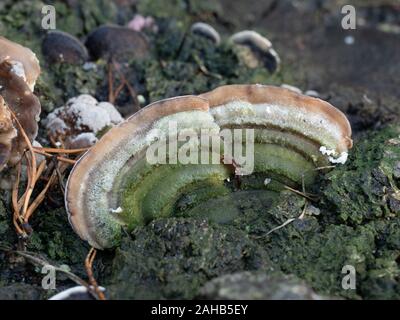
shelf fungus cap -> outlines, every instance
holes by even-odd
[[[15,74],[24,79],[31,91],[33,91],[37,79],[40,73],[40,67],[39,62],[35,54],[28,48],[24,47],[5,38],[0,36],[0,62],[5,60],[10,62],[12,66],[12,70]]]
[[[210,25],[206,23],[202,22],[195,22],[191,27],[191,33],[199,35],[208,39],[215,43],[216,45],[220,45],[221,39],[219,33]]]
[[[6,60],[0,63],[0,94],[8,107],[15,115],[31,142],[36,138],[38,130],[38,124],[41,107],[39,100],[32,92],[25,81],[19,76],[13,72],[13,64],[9,61]],[[11,166],[15,165],[21,158],[23,153],[27,146],[25,140],[19,131],[17,126],[14,122],[14,126],[18,132],[17,136],[13,139],[11,152],[8,163]]]
[[[238,47],[238,52],[239,56],[248,67],[252,68],[256,68],[260,66],[264,66],[272,73],[279,71],[281,61],[279,55],[273,48],[272,44],[269,40],[258,33],[254,31],[250,30],[244,30],[246,31],[241,31],[231,36],[230,40]]]
[[[298,94],[283,88],[259,85],[231,85],[219,87],[210,92],[195,96],[176,97],[154,103],[144,108],[120,124],[110,129],[75,165],[68,179],[65,196],[66,207],[70,222],[79,236],[98,249],[117,246],[122,226],[134,227],[138,223],[145,223],[158,216],[167,216],[174,211],[164,211],[165,207],[174,210],[176,200],[182,190],[197,183],[204,183],[201,177],[212,180],[211,185],[224,188],[224,181],[230,177],[231,173],[218,159],[216,166],[205,165],[191,166],[180,164],[176,167],[149,164],[143,154],[158,140],[150,139],[154,128],[166,131],[171,120],[175,121],[180,129],[191,129],[199,133],[204,129],[230,130],[237,128],[254,130],[254,172],[264,174],[275,174],[274,178],[299,184],[306,169],[314,172],[321,162],[344,162],[348,151],[352,147],[351,130],[348,120],[340,111],[328,103],[318,99]],[[311,184],[315,176],[309,175]]]
[[[16,137],[17,132],[13,125],[11,114],[5,104],[4,99],[0,95],[0,171],[6,166],[10,157],[11,153],[12,140]]]

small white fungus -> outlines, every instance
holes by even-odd
[[[343,152],[337,157],[336,158],[331,155],[336,155],[336,151],[332,149],[329,149],[324,146],[321,146],[319,150],[323,155],[327,155],[330,162],[336,164],[336,163],[340,164],[344,164],[347,160],[348,156],[348,153],[347,152]]]

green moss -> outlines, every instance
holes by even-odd
[[[74,271],[84,275],[83,267],[83,263],[87,253],[88,249],[87,245],[77,237],[68,223],[67,217],[63,209],[46,212],[37,212],[32,222],[32,226],[35,231],[34,232],[29,239],[27,249],[33,252],[39,252],[51,261],[53,261],[58,265],[65,264],[70,266]]]
[[[6,234],[9,230],[9,226],[8,215],[5,206],[4,206],[2,201],[0,199],[0,240],[1,238],[0,242],[5,239],[5,236]]]
[[[81,15],[81,20],[83,23],[83,30],[85,34],[89,33],[98,26],[103,24],[117,22],[117,7],[113,1],[103,0],[90,0],[83,3],[79,3],[78,8],[79,12]]]
[[[170,21],[164,25],[160,35],[154,39],[157,59],[149,60],[145,71],[145,80],[150,102],[165,98],[179,95],[203,93],[221,85],[239,83],[273,83],[274,81],[266,69],[249,69],[239,60],[231,44],[225,41],[221,45],[216,46],[210,41],[201,37],[187,33],[187,29],[181,28],[174,21]]]
[[[268,259],[263,249],[249,240],[244,233],[232,228],[212,225],[203,220],[195,219],[170,218],[153,221],[149,226],[137,228],[131,237],[125,237],[118,249],[112,267],[112,274],[110,279],[106,280],[108,291],[112,298],[123,299],[158,299],[163,298],[176,299],[186,299],[193,298],[201,286],[210,279],[222,274],[243,270],[268,269]]]
[[[289,234],[291,228],[299,228],[296,224],[281,232],[289,238],[284,240],[276,240],[270,245],[274,260],[284,273],[294,273],[311,285],[320,293],[343,296],[350,298],[358,298],[357,291],[351,290],[343,290],[341,286],[342,276],[341,269],[346,265],[351,265],[355,267],[358,275],[364,275],[369,261],[373,260],[374,237],[373,233],[367,230],[358,230],[362,232],[356,232],[352,228],[345,226],[330,226],[321,234],[308,232],[297,237]],[[287,242],[290,238],[290,244]]]
[[[323,192],[327,202],[336,208],[339,218],[343,221],[347,221],[352,224],[357,224],[377,218],[382,217],[390,217],[396,214],[395,204],[391,205],[391,199],[392,204],[399,201],[399,186],[394,175],[395,168],[398,164],[400,160],[400,139],[399,141],[400,128],[391,126],[377,133],[371,133],[361,138],[359,142],[355,144],[355,148],[351,151],[349,161],[343,166],[338,167],[326,176],[328,185]]]
[[[174,18],[185,24],[187,26],[194,21],[203,20],[208,20],[212,19],[213,15],[221,11],[221,5],[216,1],[208,1],[186,0],[173,0],[166,2],[162,2],[155,0],[143,0],[138,3],[137,9],[139,13],[156,17],[160,19],[165,18],[169,19]]]

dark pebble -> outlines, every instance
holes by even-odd
[[[148,42],[145,36],[141,33],[125,27],[105,25],[96,29],[90,33],[85,43],[93,60],[96,60],[100,58],[107,59],[112,58],[120,62],[127,61],[133,58],[142,58],[147,55],[149,48]]]
[[[42,51],[48,63],[52,64],[57,63],[80,64],[85,63],[88,59],[88,54],[87,50],[83,44],[75,37],[65,32],[59,31],[50,31],[45,37],[42,43]]]

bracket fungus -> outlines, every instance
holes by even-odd
[[[11,115],[8,109],[5,104],[4,100],[0,95],[0,171],[6,166],[11,153],[12,140],[16,137],[16,130],[13,125]]]
[[[231,36],[231,40],[237,47],[239,56],[243,61],[249,68],[256,68],[260,66],[264,66],[272,73],[279,71],[281,61],[279,56],[277,52],[273,49],[272,44],[269,40],[258,33],[254,31],[249,30],[245,30],[237,33]]]
[[[12,65],[12,69],[14,73],[23,78],[29,87],[30,90],[33,91],[37,79],[40,73],[40,69],[39,62],[35,54],[29,49],[0,36],[0,62],[6,60]]]
[[[282,88],[259,85],[228,85],[198,96],[187,96],[171,98],[154,103],[142,109],[124,122],[108,131],[75,165],[68,180],[66,191],[66,206],[71,224],[80,237],[96,248],[105,248],[117,245],[123,226],[131,230],[136,226],[161,216],[209,214],[220,223],[229,219],[229,211],[218,200],[233,194],[235,198],[251,195],[249,189],[278,194],[284,185],[298,186],[303,183],[311,185],[317,176],[317,168],[336,161],[344,162],[348,150],[352,147],[351,130],[348,120],[340,111],[328,103],[321,100],[297,94]],[[241,138],[248,129],[254,133],[253,150],[240,139],[241,150],[247,152],[251,149],[254,160],[253,170],[240,178],[247,185],[243,188],[232,183],[237,179],[237,168],[225,161],[225,137],[220,136],[222,131],[233,132],[238,129]],[[173,162],[176,153],[185,153],[188,149],[212,150],[205,158],[216,156],[219,160],[210,164],[185,161]],[[158,155],[164,151],[169,161],[156,163],[149,162],[149,150],[162,141],[167,142],[167,147],[158,149]],[[170,132],[172,122],[176,125],[177,132],[191,131],[191,138],[180,140],[175,144],[170,138],[176,134]],[[203,134],[203,130],[209,130],[211,140],[216,137],[221,143],[217,149],[197,137]],[[163,133],[161,138],[154,132]],[[265,180],[272,181],[264,185]]]
[[[211,25],[201,22],[195,22],[191,27],[191,32],[198,35],[206,38],[212,41],[215,45],[219,45],[221,41],[221,38],[219,34]]]
[[[13,65],[10,61],[6,60],[0,63],[0,94],[4,100],[9,110],[13,113],[29,139],[32,143],[38,133],[38,124],[41,107],[39,100],[32,92],[23,78],[22,78],[13,71]],[[19,162],[27,146],[24,138],[13,118],[12,123],[17,132],[12,141],[12,146],[7,161],[8,166],[12,166]]]

